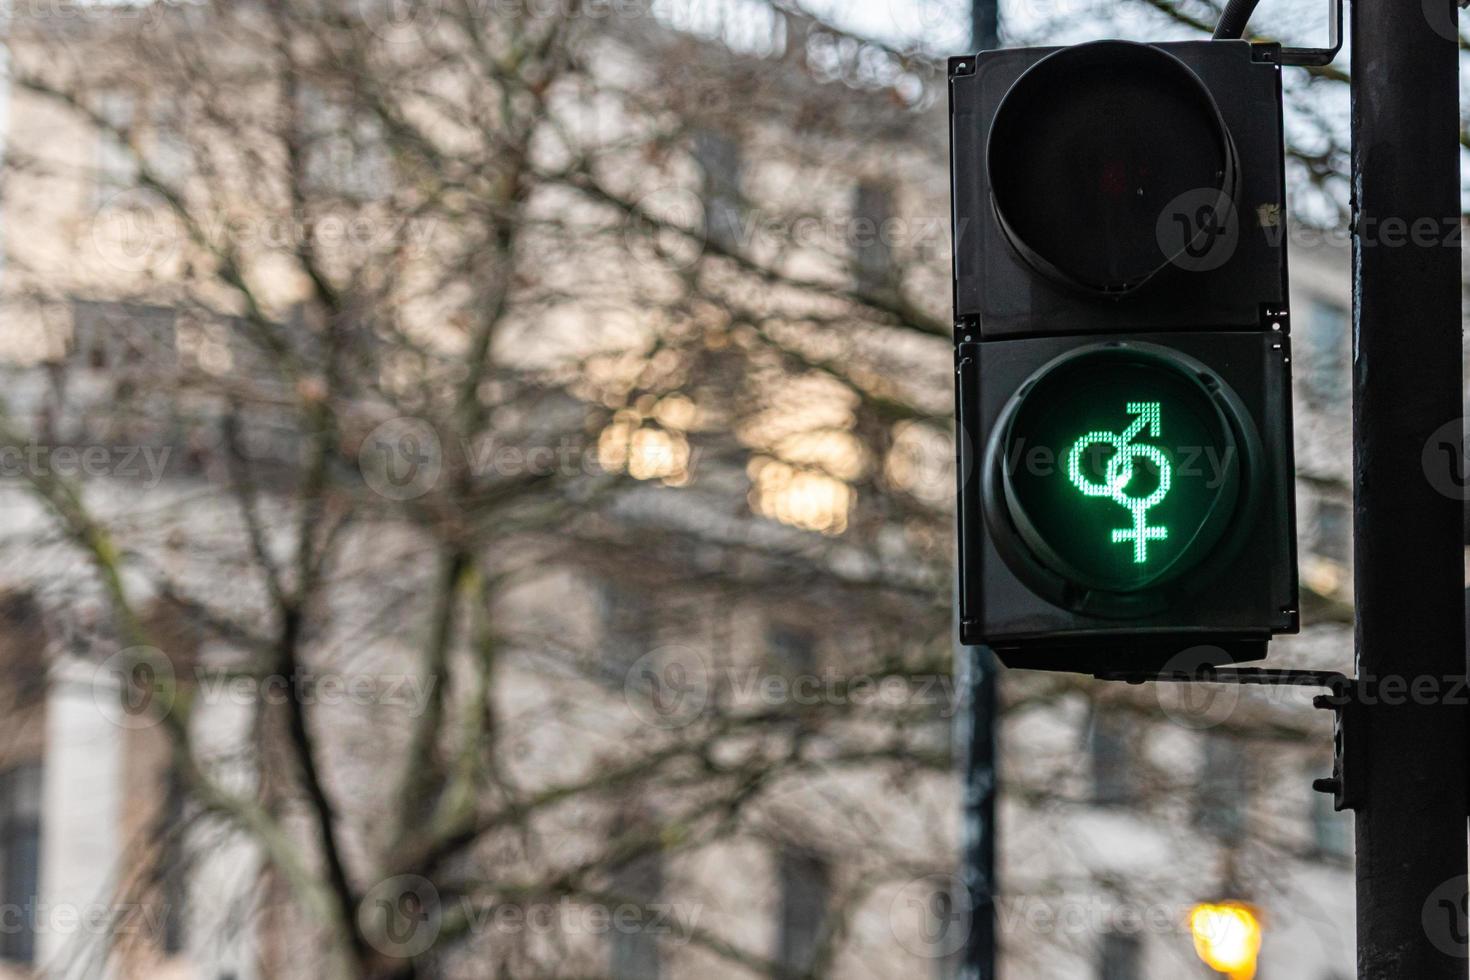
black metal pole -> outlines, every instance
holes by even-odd
[[[997,731],[998,727],[997,664],[989,648],[956,646],[957,690],[962,698],[956,717],[956,744],[959,748],[963,797],[962,881],[972,905],[969,928],[961,953],[960,980],[995,980],[997,973],[996,898],[996,803],[999,782],[998,773]],[[999,0],[972,0],[972,47],[976,52],[999,47]]]
[[[1466,871],[1467,709],[1443,703],[1466,673],[1462,504],[1427,472],[1426,445],[1449,442],[1453,459],[1462,458],[1461,313],[1458,67],[1454,0],[1356,0],[1352,5],[1352,180],[1354,191],[1354,441],[1356,645],[1358,670],[1367,697],[1367,756],[1360,767],[1362,797],[1356,820],[1358,977],[1362,980],[1465,980],[1467,963],[1451,929],[1438,930],[1437,917],[1458,913]],[[1399,691],[1403,682],[1432,686],[1439,698]]]
[[[958,686],[961,699],[956,717],[963,791],[962,883],[970,903],[969,927],[961,953],[960,980],[993,980],[996,976],[996,876],[997,718],[996,663],[988,647],[957,647]]]
[[[973,0],[971,11],[972,47],[976,52],[999,47],[999,7],[998,0]]]

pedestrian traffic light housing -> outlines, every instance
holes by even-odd
[[[1008,665],[1092,672],[1158,669],[1183,654],[1192,666],[1261,658],[1271,635],[1297,629],[1287,290],[1279,47],[1238,41],[1147,44],[1105,40],[1067,48],[998,50],[950,62],[957,400],[960,435],[959,503],[961,636],[965,643],[989,644]]]

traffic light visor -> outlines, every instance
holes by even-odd
[[[1054,281],[1091,294],[1119,297],[1138,289],[1189,250],[1211,240],[1225,224],[1239,183],[1236,149],[1215,100],[1196,74],[1178,58],[1155,46],[1123,41],[1101,41],[1060,49],[1034,64],[1015,81],[997,108],[986,151],[992,205],[1007,239],[1029,266]],[[1187,229],[1162,228],[1161,221],[1186,220]]]

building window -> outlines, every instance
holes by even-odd
[[[4,658],[10,710],[25,709],[43,704],[49,683],[47,651],[50,637],[45,613],[33,592],[26,590],[0,591],[0,657]]]
[[[642,927],[646,917],[639,915],[636,923],[611,930],[610,980],[658,980],[661,974],[661,965],[656,933]],[[615,870],[612,877],[612,891],[618,904],[637,904],[645,908],[658,901],[663,888],[662,855],[656,852],[636,858]],[[625,923],[629,916],[622,916]]]
[[[1140,980],[1141,976],[1142,944],[1138,936],[1114,932],[1109,932],[1103,936],[1099,953],[1098,980]]]
[[[1352,520],[1351,509],[1346,503],[1336,500],[1321,498],[1316,501],[1312,530],[1312,545],[1315,555],[1346,567],[1350,559],[1352,536]]]
[[[1198,826],[1224,840],[1238,840],[1243,833],[1249,793],[1248,756],[1242,744],[1236,739],[1223,735],[1212,735],[1205,738],[1202,772],[1196,804],[1196,821]]]
[[[1335,407],[1344,404],[1350,391],[1347,375],[1348,355],[1348,312],[1336,304],[1315,300],[1308,306],[1305,333],[1306,363],[1303,377],[1308,393],[1318,404]]]
[[[743,198],[740,188],[742,164],[740,146],[734,139],[722,133],[701,130],[694,138],[694,156],[703,173],[704,233],[710,242],[727,251],[736,251],[742,240]]]
[[[72,356],[76,362],[93,369],[102,370],[133,366],[144,366],[156,369],[172,366],[176,361],[176,311],[170,308],[137,304],[75,300],[72,304]]]
[[[1126,721],[1116,712],[1095,705],[1089,734],[1088,747],[1092,779],[1092,801],[1102,805],[1122,805],[1131,802],[1133,795],[1133,778],[1130,747],[1128,742]]]
[[[118,134],[131,128],[135,122],[136,102],[131,92],[112,91],[101,94],[97,106],[97,115],[100,121],[98,137],[96,167],[95,204],[100,207],[120,190],[134,185],[137,178],[136,162],[129,146]]]
[[[41,792],[41,768],[39,764],[26,764],[0,774],[0,894],[4,908],[20,910],[17,929],[0,930],[0,957],[16,962],[32,964],[35,954],[34,916],[39,888]]]
[[[892,249],[892,234],[893,208],[891,191],[886,186],[866,181],[858,184],[854,193],[853,218],[850,241],[855,281],[858,291],[867,294],[878,294],[892,291],[895,285]]]
[[[302,129],[304,182],[308,190],[330,194],[338,194],[363,200],[377,200],[389,195],[393,185],[392,160],[380,121],[356,109],[344,98],[307,85],[300,91],[299,104]]]
[[[826,862],[818,855],[798,848],[784,848],[777,859],[780,894],[780,918],[777,941],[776,960],[784,969],[796,975],[806,975],[813,969],[821,943],[823,926],[828,908],[830,888],[830,871]]]
[[[774,669],[789,678],[812,674],[816,669],[816,660],[813,637],[808,631],[779,625],[769,629],[767,635],[768,652]]]
[[[631,587],[604,579],[598,590],[602,627],[600,650],[601,671],[608,683],[622,686],[628,679],[628,672],[645,656],[657,648],[658,633],[652,607],[647,595],[635,586]],[[647,678],[656,691],[659,678]]]

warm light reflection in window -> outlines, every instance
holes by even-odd
[[[694,402],[684,395],[676,393],[665,397],[656,403],[652,411],[653,417],[665,428],[685,432],[694,428],[698,421],[699,411]]]
[[[863,446],[852,432],[828,429],[793,433],[780,439],[774,446],[775,454],[788,462],[820,470],[829,475],[843,481],[852,481],[863,475],[867,467],[867,455]]]
[[[616,414],[612,422],[599,436],[598,455],[601,467],[610,472],[625,471],[637,480],[660,480],[669,486],[682,486],[688,482],[690,474],[690,446],[683,434],[643,425],[638,412],[623,411]]]
[[[870,472],[874,460],[855,430],[857,397],[829,377],[814,373],[803,376],[768,379],[762,385],[762,408],[739,422],[736,436],[754,453],[746,469],[752,485],[747,499],[754,513],[803,529],[833,535],[845,532],[857,497],[852,484]]]
[[[762,515],[796,527],[828,534],[839,534],[846,530],[855,492],[848,484],[825,473],[800,469],[787,463],[767,457],[757,457],[750,462],[749,471],[753,486],[748,497],[753,510]]]

